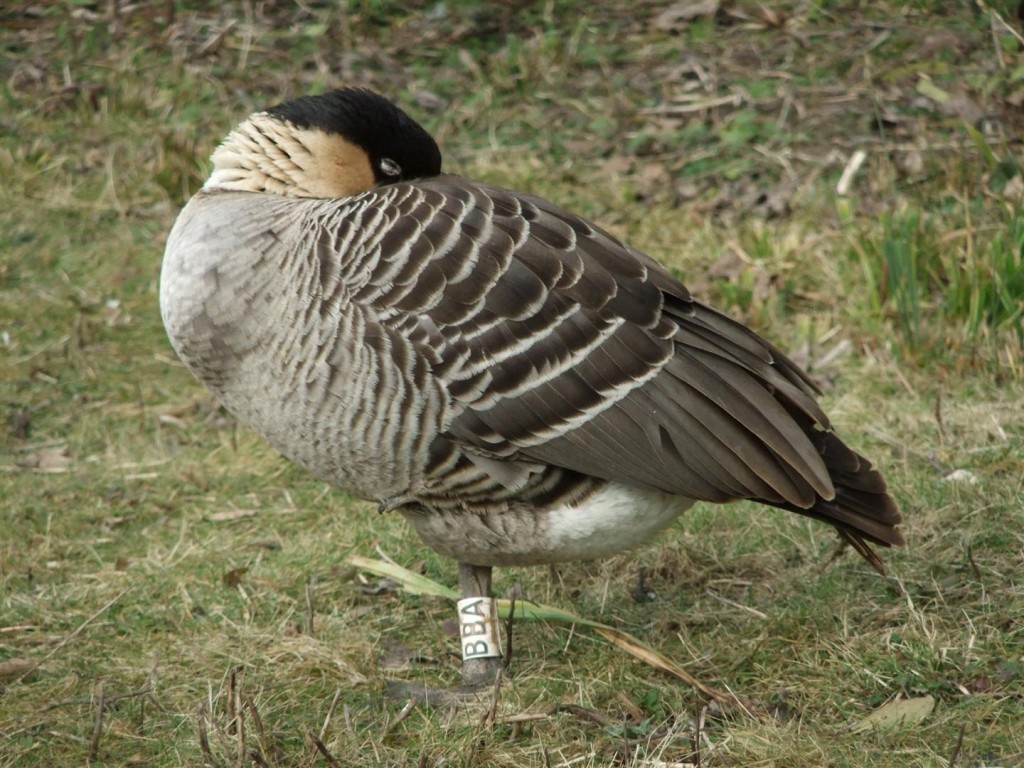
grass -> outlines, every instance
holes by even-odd
[[[0,765],[330,765],[459,766],[1024,766],[1024,585],[1024,395],[1021,137],[1022,53],[1012,3],[991,3],[976,13],[921,1],[901,5],[839,2],[743,6],[669,29],[656,25],[661,4],[308,3],[44,3],[3,9],[0,168]],[[402,522],[311,479],[224,415],[175,360],[160,323],[156,291],[163,241],[177,211],[205,178],[210,149],[242,116],[286,97],[332,87],[347,77],[394,95],[440,139],[449,169],[550,197],[599,221],[676,270],[694,291],[759,329],[807,365],[825,388],[824,404],[839,431],[883,469],[907,517],[908,550],[886,554],[892,575],[879,579],[848,554],[835,557],[835,537],[806,520],[752,505],[700,506],[657,542],[631,556],[563,568],[555,579],[541,569],[499,570],[497,586],[628,631],[701,679],[760,702],[777,716],[765,722],[719,711],[699,693],[657,672],[586,629],[548,622],[517,625],[514,658],[495,718],[453,717],[386,698],[385,678],[449,685],[458,679],[457,643],[446,631],[451,606],[347,566],[347,556],[384,554],[442,584],[455,583],[454,565],[424,549]],[[916,722],[860,733],[853,727],[897,697],[935,699],[935,709]],[[845,197],[834,189],[856,148],[868,152]],[[651,601],[633,599],[641,574]]]

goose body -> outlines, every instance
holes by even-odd
[[[869,545],[902,545],[899,514],[880,474],[833,434],[808,377],[782,353],[748,329],[695,299],[666,269],[589,222],[547,201],[441,172],[440,152],[428,134],[390,102],[365,90],[346,89],[291,102],[251,116],[214,152],[211,178],[182,211],[168,240],[161,278],[160,307],[171,342],[181,359],[236,417],[319,478],[404,515],[430,547],[472,566],[548,563],[609,555],[644,544],[699,499],[719,503],[748,498],[830,522],[875,568],[882,566]]]

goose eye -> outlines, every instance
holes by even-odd
[[[402,172],[400,166],[393,160],[389,158],[382,158],[379,163],[379,167],[382,173],[387,176],[392,177],[400,176]]]

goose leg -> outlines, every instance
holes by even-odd
[[[469,691],[492,685],[502,664],[497,621],[496,605],[491,594],[492,567],[488,566],[477,566],[459,562],[459,576],[461,597],[458,607],[463,663],[463,687]]]
[[[461,598],[458,603],[460,638],[463,661],[463,683],[457,690],[430,688],[422,684],[393,680],[386,682],[389,697],[405,700],[411,698],[425,706],[443,709],[458,709],[481,699],[494,684],[502,666],[502,661],[495,605],[491,595],[491,567],[459,563],[459,575]]]

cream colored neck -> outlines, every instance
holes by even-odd
[[[318,198],[342,198],[357,194],[374,186],[375,180],[369,158],[362,149],[340,136],[317,130],[301,129],[263,113],[255,114],[231,133],[211,156],[215,168],[204,185],[204,190],[261,192],[293,197]]]

